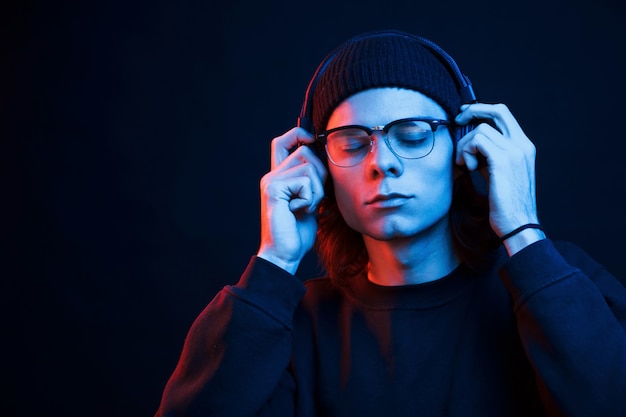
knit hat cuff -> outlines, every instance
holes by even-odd
[[[324,130],[331,114],[341,102],[358,92],[373,88],[390,87],[406,88],[420,92],[434,100],[451,116],[457,113],[461,103],[456,82],[442,62],[413,37],[390,34],[383,36],[363,39],[359,41],[345,44],[340,48],[318,80],[313,97],[312,120],[316,131]]]

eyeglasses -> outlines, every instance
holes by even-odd
[[[384,140],[392,152],[399,157],[407,159],[418,159],[427,156],[432,150],[434,146],[434,133],[440,125],[450,125],[448,121],[438,119],[418,118],[405,118],[393,121],[384,126],[367,127],[358,125],[350,125],[338,127],[318,133],[316,137],[325,147],[329,160],[335,165],[342,167],[350,167],[361,163],[372,150],[374,145],[373,131],[379,131],[384,132]]]

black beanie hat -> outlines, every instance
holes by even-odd
[[[312,122],[316,132],[324,130],[332,111],[345,99],[363,90],[380,87],[398,87],[418,91],[434,100],[451,116],[457,115],[461,103],[457,82],[441,60],[412,35],[396,31],[382,31],[358,35],[338,47],[331,55],[331,59],[319,77],[313,93]]]

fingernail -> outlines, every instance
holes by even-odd
[[[470,105],[468,104],[464,104],[460,106],[461,111],[463,111],[467,109]]]

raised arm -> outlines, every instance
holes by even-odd
[[[177,367],[166,385],[157,417],[193,415],[198,416],[230,416],[273,415],[288,416],[293,414],[294,386],[288,367],[291,356],[291,339],[293,314],[305,291],[302,283],[293,276],[304,256],[312,248],[317,228],[317,206],[322,198],[326,170],[323,164],[306,145],[313,142],[313,136],[300,128],[294,128],[272,142],[272,170],[261,179],[261,242],[258,253],[252,260],[237,285],[225,287],[197,318],[189,332]]]
[[[254,256],[237,285],[225,287],[199,315],[189,331],[177,367],[166,385],[156,417],[205,416],[252,416],[264,411],[268,415],[289,416],[289,407],[293,407],[293,383],[287,367],[291,356],[291,338],[293,313],[305,291],[303,286],[296,278],[267,261]],[[278,411],[272,409],[280,404]]]

